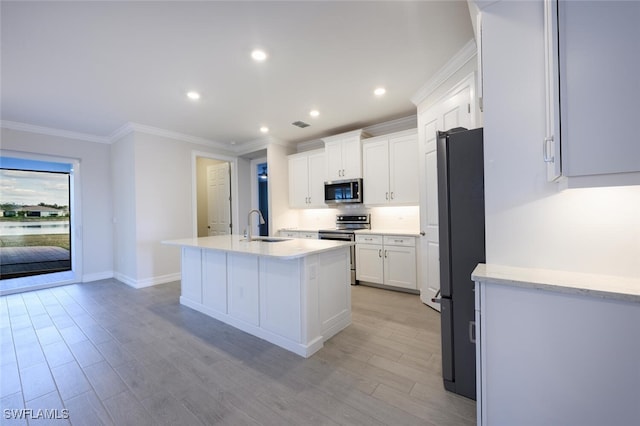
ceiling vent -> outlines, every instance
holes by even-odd
[[[305,128],[310,126],[310,124],[300,121],[296,121],[292,123],[293,125],[298,127],[301,128]]]

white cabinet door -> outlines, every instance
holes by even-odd
[[[324,153],[310,154],[308,160],[308,192],[309,202],[307,207],[311,207],[315,208],[322,207],[326,207],[324,200],[324,185],[326,173],[326,166],[325,161],[326,157]]]
[[[290,207],[297,208],[305,208],[308,204],[308,189],[309,185],[308,180],[308,156],[292,156],[288,158],[289,170],[289,201]]]
[[[363,175],[364,203],[367,205],[386,205],[389,201],[389,173],[388,142],[386,139],[364,143],[362,148],[363,160]]]
[[[362,153],[361,140],[360,136],[352,136],[342,141],[342,179],[353,179],[362,177]]]
[[[382,257],[383,249],[382,245],[356,244],[356,279],[379,284],[383,284],[384,280],[383,263]]]
[[[229,315],[255,326],[259,326],[259,281],[258,256],[230,253],[227,258],[228,266],[228,307]]]
[[[343,179],[342,172],[343,167],[342,156],[342,145],[341,141],[336,141],[332,142],[328,142],[325,144],[325,148],[327,172],[326,171],[327,180],[331,181]]]
[[[416,279],[416,252],[415,247],[392,246],[384,245],[384,283],[387,285],[417,290]]]
[[[543,143],[542,157],[547,164],[547,178],[551,181],[563,176],[568,177],[568,186],[637,185],[640,181],[640,146],[637,142],[637,132],[632,124],[640,115],[640,105],[637,100],[640,96],[640,43],[640,3],[635,1],[601,2],[546,0],[545,5],[545,42],[546,134]]]
[[[336,180],[358,178],[362,178],[362,129],[322,139],[325,143],[326,162],[327,166],[326,179],[331,181]]]
[[[301,342],[301,307],[300,300],[301,296],[300,275],[300,260],[285,260],[262,257],[260,261],[260,327],[266,330],[297,342]]]
[[[295,154],[288,157],[289,173],[289,205],[293,208],[314,208],[327,207],[324,203],[325,159],[325,155],[323,151],[317,152]]]
[[[201,256],[201,250],[197,248],[183,247],[182,250],[182,263],[181,286],[181,296],[184,298],[197,303],[202,303],[202,279]]]
[[[227,314],[227,284],[226,253],[222,252],[207,250],[202,250],[202,304],[207,307],[214,309],[219,312]]]
[[[413,135],[389,139],[389,198],[391,204],[417,204],[419,201],[419,183],[417,177],[419,173],[418,140],[417,135]]]

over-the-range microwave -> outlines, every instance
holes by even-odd
[[[329,205],[335,205],[351,203],[362,203],[363,185],[361,177],[356,179],[350,179],[330,181],[326,181],[324,185],[324,191],[325,203]]]

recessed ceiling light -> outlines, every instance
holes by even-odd
[[[264,133],[268,133],[269,132],[269,128],[265,126],[261,126],[263,127],[260,127],[260,132]]]
[[[382,87],[379,87],[374,90],[374,94],[377,96],[381,96],[385,94],[386,93],[386,89]]]
[[[262,51],[264,50],[257,49],[252,51],[251,56],[255,61],[262,61],[266,60],[267,56],[266,52]]]
[[[319,111],[317,110],[311,110],[309,114],[312,117],[318,117],[319,115]]]
[[[199,93],[194,91],[190,91],[186,94],[189,99],[193,100],[197,100],[201,97]]]

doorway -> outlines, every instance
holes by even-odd
[[[267,162],[257,164],[256,168],[258,193],[258,208],[262,213],[265,220],[265,224],[259,224],[259,236],[269,236],[269,220],[268,197],[268,171]]]
[[[196,156],[196,199],[197,221],[197,236],[200,237],[231,234],[233,231],[231,193],[232,189],[231,182],[231,165],[229,161],[212,158]]]
[[[4,151],[0,157],[0,177],[3,183],[0,193],[0,295],[66,284],[77,281],[80,276],[80,267],[81,261],[76,254],[81,243],[74,231],[74,223],[79,223],[79,161],[15,153]]]

